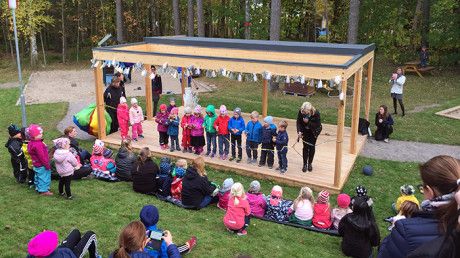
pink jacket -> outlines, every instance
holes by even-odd
[[[69,176],[73,174],[75,169],[78,165],[78,162],[74,155],[68,150],[62,149],[57,149],[54,154],[53,157],[55,164],[57,172],[61,177]]]
[[[249,216],[251,213],[251,211],[248,200],[246,198],[232,197],[229,199],[227,211],[223,219],[224,225],[228,228],[232,230],[237,230],[241,229],[244,225],[245,221],[245,216]],[[238,205],[235,205],[234,202],[235,198],[236,198],[240,199]]]
[[[263,217],[265,212],[266,206],[267,205],[265,197],[262,193],[252,194],[254,193],[248,193],[246,194],[251,210],[251,214],[256,217]]]
[[[202,126],[205,118],[201,117],[192,116],[191,121],[192,128],[191,131],[191,136],[203,136],[204,134],[204,129]]]
[[[230,195],[230,191],[229,191],[222,193],[220,192],[217,194],[219,198],[219,200],[217,206],[222,209],[227,210]]]
[[[129,122],[129,115],[128,106],[125,104],[119,104],[117,108],[117,117],[119,124],[124,124]]]
[[[313,225],[318,228],[327,229],[331,227],[332,223],[331,216],[331,212],[329,203],[323,204],[325,203],[315,203],[314,206],[313,211],[314,209],[314,214],[312,220]]]
[[[48,170],[50,170],[50,164],[48,154],[48,150],[47,146],[43,143],[42,139],[37,139],[39,140],[32,140],[28,143],[27,147],[30,157],[31,157],[33,166],[38,168],[39,167],[43,166]]]
[[[144,121],[144,117],[142,109],[140,106],[137,106],[137,108],[133,107],[132,106],[129,110],[129,118],[131,125],[139,123],[143,121]]]
[[[106,173],[109,173],[109,169],[108,167],[110,163],[115,164],[116,164],[114,160],[109,158],[105,158],[104,156],[100,155],[92,155],[90,159],[91,166],[93,171],[95,170],[99,170]]]
[[[167,122],[169,121],[169,114],[168,112],[164,113],[158,112],[155,120],[158,124],[157,128],[158,132],[167,132],[168,128]]]

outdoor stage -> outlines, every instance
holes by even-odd
[[[305,173],[301,172],[302,166],[302,142],[297,143],[296,121],[291,119],[283,119],[288,121],[289,148],[287,156],[288,160],[288,171],[283,175],[274,169],[278,166],[276,151],[275,154],[275,162],[273,170],[266,167],[258,167],[258,164],[247,164],[245,145],[245,138],[244,133],[242,142],[243,152],[243,159],[240,164],[234,161],[222,160],[217,156],[213,158],[203,156],[208,166],[221,170],[229,171],[256,178],[268,179],[274,181],[296,186],[302,186],[307,185],[318,191],[326,189],[334,193],[340,192],[348,177],[352,169],[357,155],[349,153],[350,143],[351,128],[346,127],[344,131],[342,167],[341,180],[338,188],[334,186],[334,175],[337,125],[323,124],[323,130],[317,141],[316,151],[313,166],[313,171]],[[145,138],[133,143],[133,147],[138,150],[144,147],[149,147],[153,156],[169,156],[172,158],[184,158],[191,160],[197,157],[195,154],[178,151],[161,150],[158,140],[159,136],[156,128],[157,124],[153,121],[144,121],[143,128]],[[103,141],[109,146],[117,148],[120,146],[121,140],[119,132],[107,136]],[[357,141],[357,153],[359,153],[365,142],[366,137],[358,134]],[[245,121],[249,121],[249,114],[243,114]],[[275,125],[282,119],[274,118]],[[182,129],[180,129],[179,138],[180,143]]]

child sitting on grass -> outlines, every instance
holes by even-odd
[[[181,198],[182,186],[182,181],[186,171],[187,167],[187,161],[184,159],[180,159],[176,161],[175,167],[172,172],[171,174],[173,178],[173,180],[171,184],[171,194],[172,198],[173,198],[180,201],[182,197]]]
[[[35,173],[35,178],[34,182],[36,191],[41,195],[46,196],[54,195],[50,191],[51,175],[50,160],[49,162],[48,150],[47,146],[43,143],[43,130],[39,125],[31,124],[28,128],[28,132],[31,139],[28,145],[28,151],[31,157],[33,165],[33,169]]]
[[[418,204],[411,201],[405,201],[401,204],[399,213],[395,216],[391,218],[391,221],[392,225],[387,229],[391,231],[393,229],[396,222],[397,221],[402,219],[411,218],[415,212],[416,213],[419,209],[419,208]]]
[[[125,97],[120,97],[120,103],[118,104],[117,111],[117,118],[120,130],[120,135],[122,139],[123,140],[127,138],[128,137],[129,125],[130,121],[129,108],[127,104],[127,101]]]
[[[415,195],[415,188],[411,185],[405,184],[400,187],[400,195],[397,199],[395,204],[394,202],[392,206],[396,213],[399,213],[400,211],[401,205],[406,201],[410,201],[414,203],[418,206],[419,206],[419,202]]]
[[[116,165],[115,161],[111,158],[113,153],[110,149],[105,149],[104,144],[100,139],[96,139],[93,148],[93,153],[90,159],[91,167],[93,171],[94,176],[99,179],[111,181],[116,181],[117,179],[115,175],[116,171]]]
[[[242,236],[247,235],[246,229],[249,225],[250,221],[250,216],[251,212],[249,204],[244,192],[244,188],[241,183],[237,182],[231,187],[227,211],[223,219],[225,225],[228,230],[237,233],[237,235]]]
[[[217,195],[219,199],[217,206],[219,208],[223,210],[227,210],[229,200],[230,192],[231,189],[234,183],[233,179],[232,178],[228,178],[224,180],[222,187],[217,194]]]
[[[313,207],[314,199],[312,190],[308,187],[304,186],[300,190],[299,196],[295,199],[293,205],[289,208],[294,212],[289,218],[290,222],[306,226],[312,226],[313,211]]]
[[[261,186],[260,187],[260,182],[256,180],[255,180],[250,183],[250,185],[248,191],[246,195],[251,209],[251,215],[252,215],[256,217],[263,217],[265,212],[266,207],[267,205],[266,198],[263,193],[260,192]]]
[[[333,223],[333,229],[338,229],[339,223],[342,218],[347,214],[352,212],[352,211],[349,207],[351,200],[350,196],[346,194],[342,193],[337,196],[337,203],[338,207],[333,209],[331,215]]]
[[[179,109],[175,107],[171,109],[171,111],[168,122],[168,128],[167,133],[170,138],[170,144],[171,144],[170,148],[170,152],[173,152],[174,150],[181,151],[178,140],[179,129],[180,119],[178,115]]]
[[[319,193],[315,205],[314,203],[313,212],[313,217],[312,222],[315,227],[322,229],[328,229],[330,228],[332,224],[331,217],[331,211],[329,201],[329,197],[330,195],[328,191],[324,190]]]
[[[57,151],[54,152],[53,159],[54,159],[57,172],[59,175],[59,194],[64,197],[64,186],[65,188],[65,193],[68,199],[73,199],[71,192],[70,186],[71,184],[72,176],[75,170],[78,170],[81,166],[77,160],[74,154],[70,152],[70,140],[67,138],[59,138],[53,141]]]
[[[10,154],[12,167],[13,169],[13,174],[15,178],[17,183],[25,183],[27,179],[28,162],[27,161],[22,147],[23,145],[23,141],[20,128],[15,125],[11,124],[8,128],[9,136],[10,136],[5,146],[8,150]]]
[[[275,185],[272,189],[271,194],[267,199],[267,206],[265,212],[264,217],[270,220],[272,220],[280,222],[286,221],[287,219],[289,209],[292,204],[292,201],[282,199],[283,194],[283,190],[282,190],[281,186]]]
[[[171,162],[170,158],[166,157],[162,157],[160,161],[159,169],[160,167],[158,183],[159,181],[158,195],[162,197],[167,197],[171,195],[171,185],[172,181],[171,172],[172,171],[171,166]]]

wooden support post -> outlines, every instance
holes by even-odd
[[[153,118],[153,108],[152,104],[153,100],[152,95],[152,81],[148,75],[150,73],[147,73],[146,77],[145,75],[145,98],[146,104],[145,108],[146,110],[147,120],[152,120]],[[150,65],[144,64],[144,68],[146,71],[150,71],[151,70]]]
[[[343,94],[343,100],[341,100],[338,107],[337,128],[336,151],[335,158],[334,187],[339,187],[341,180],[342,153],[342,146],[344,134],[345,116],[346,97],[347,87],[347,80],[344,78],[342,81],[341,90]]]
[[[265,117],[267,116],[268,110],[268,81],[267,79],[263,79],[262,99],[262,116]]]
[[[106,131],[105,110],[104,97],[103,76],[102,69],[95,67],[94,70],[95,83],[96,103],[96,108],[98,124],[98,138],[102,140],[106,138]]]
[[[186,78],[186,73],[185,75],[186,68],[184,67],[182,67],[181,79],[181,86],[182,102],[182,106],[185,106],[185,98],[184,100],[185,94],[185,89],[187,86],[188,82],[188,78]]]
[[[358,134],[358,130],[360,111],[361,94],[362,78],[363,69],[362,67],[355,73],[354,78],[354,94],[353,98],[352,117],[351,131],[350,148],[350,153],[353,154],[357,154],[357,146],[356,148]]]
[[[365,105],[365,119],[369,121],[370,108],[371,100],[372,85],[373,75],[373,68],[374,58],[372,58],[368,61],[367,76],[366,92]]]

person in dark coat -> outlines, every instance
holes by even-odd
[[[379,112],[376,113],[375,118],[375,124],[377,127],[377,129],[375,133],[375,140],[379,141],[384,140],[385,142],[389,142],[389,136],[393,131],[393,126],[394,122],[393,119],[389,113],[386,105],[381,105],[379,108]]]
[[[182,182],[182,204],[185,206],[194,208],[198,209],[203,208],[212,203],[217,203],[218,199],[217,196],[212,197],[213,192],[216,188],[208,179],[205,170],[205,165],[203,157],[198,157],[193,161],[192,165],[187,170]]]
[[[377,224],[372,213],[372,209],[368,203],[368,199],[363,196],[361,197],[355,197],[353,205],[353,212],[346,215],[340,220],[338,230],[341,237],[342,235],[342,241],[341,246],[343,254],[353,257],[362,258],[369,258],[372,254],[372,246],[378,246],[380,240],[380,236]]]
[[[303,145],[303,166],[302,171],[304,172],[313,170],[312,164],[315,153],[315,147],[317,139],[320,134],[322,130],[321,120],[319,111],[314,108],[310,102],[304,102],[299,110],[297,119],[296,123],[297,127],[298,139],[302,139]]]
[[[458,181],[460,178],[460,161],[450,156],[440,155],[433,158],[420,166],[420,173],[423,184],[423,192],[425,199],[421,204],[422,211],[414,214],[412,218],[397,221],[390,235],[384,239],[379,249],[378,257],[381,258],[392,257],[390,258],[406,257],[412,252],[424,244],[434,240],[438,237],[442,236],[447,230],[453,218],[458,217],[457,210],[457,205],[454,198],[454,194],[458,187]]]
[[[132,151],[131,140],[127,139],[123,139],[125,140],[122,140],[121,146],[117,154],[115,159],[117,170],[116,169],[117,178],[122,181],[130,181],[132,180],[132,176],[131,174],[135,164],[136,160],[136,156]]]
[[[151,81],[152,86],[152,90],[153,110],[153,114],[157,114],[158,103],[162,93],[162,83],[161,76],[157,74],[156,69],[156,68],[153,64],[151,67],[151,72],[154,76],[154,77]]]
[[[171,195],[171,184],[173,180],[172,176],[171,175],[172,169],[171,162],[170,158],[166,157],[162,157],[160,161],[160,163],[159,167],[160,167],[158,183],[158,191],[157,196],[162,197],[167,197]]]
[[[12,123],[8,128],[9,136],[10,136],[5,146],[8,150],[10,154],[14,177],[18,183],[25,183],[27,180],[28,163],[22,148],[23,144],[21,133],[21,129]]]
[[[118,131],[119,126],[117,116],[117,112],[116,110],[120,101],[120,97],[126,97],[125,90],[120,84],[120,80],[115,76],[114,76],[110,85],[105,91],[104,94],[104,102],[106,106],[106,110],[110,116],[112,120],[110,133],[113,133]]]
[[[70,147],[74,149],[78,154],[79,158],[80,156],[80,161],[82,165],[89,162],[91,155],[88,151],[82,148],[80,148],[79,143],[76,137],[77,135],[77,131],[75,127],[73,126],[69,126],[64,129],[64,135],[61,137],[67,137],[70,141]]]
[[[134,165],[132,173],[133,190],[140,193],[152,195],[156,194],[158,190],[158,178],[159,168],[157,164],[150,158],[150,152],[149,148],[145,147],[141,151],[139,155],[137,163]]]

